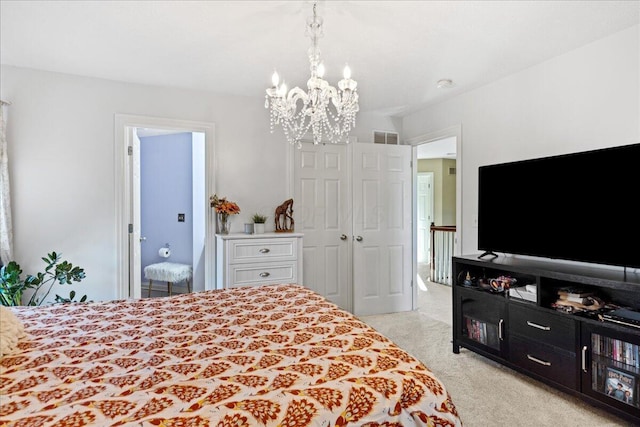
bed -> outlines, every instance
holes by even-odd
[[[461,421],[445,387],[426,366],[372,328],[317,294],[299,285],[281,284],[203,292],[147,299],[15,308],[14,313],[23,323],[28,336],[19,342],[17,351],[0,359],[0,426],[226,426],[327,426],[462,426]]]

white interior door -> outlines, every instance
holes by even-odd
[[[422,172],[417,174],[417,260],[420,264],[429,262],[430,254],[430,226],[433,221],[433,172]]]
[[[411,147],[406,145],[361,144],[354,144],[353,163],[353,211],[354,217],[353,266],[354,314],[361,315],[378,314],[411,310],[413,301],[412,276],[413,265],[412,236],[412,188]]]
[[[129,260],[130,264],[129,269],[129,295],[136,299],[141,297],[141,224],[140,197],[140,140],[137,134],[137,129],[130,126],[127,130],[129,138],[131,150],[129,152],[130,178],[131,185],[130,218],[130,256]]]
[[[306,143],[299,149],[294,149],[294,198],[296,205],[296,230],[304,233],[303,246],[303,285],[317,292],[344,309],[351,311],[351,247],[352,243],[349,184],[350,180],[350,164],[347,146],[334,144],[320,145]]]

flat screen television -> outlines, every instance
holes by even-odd
[[[483,166],[479,167],[478,249],[490,254],[495,252],[636,268],[640,267],[640,211],[636,211],[640,193],[640,143],[571,154]]]

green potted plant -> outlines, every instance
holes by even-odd
[[[41,305],[46,299],[55,283],[68,284],[81,281],[85,276],[84,269],[73,265],[67,261],[60,261],[61,255],[53,252],[42,258],[46,265],[44,272],[39,272],[35,275],[28,275],[22,279],[22,270],[19,264],[13,261],[0,268],[0,305],[7,306],[16,306],[23,305],[34,306]],[[75,296],[75,292],[71,291],[70,297],[66,298],[56,295],[56,302],[72,302]],[[22,304],[24,292],[30,289],[35,289],[26,304]],[[80,301],[86,301],[86,294]],[[40,291],[44,292],[43,297]]]
[[[267,218],[267,216],[257,213],[255,213],[252,217],[252,219],[254,223],[254,234],[263,234],[265,231],[265,225]]]

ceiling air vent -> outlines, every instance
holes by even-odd
[[[374,131],[374,143],[379,144],[399,145],[399,137],[398,133],[392,132]]]

